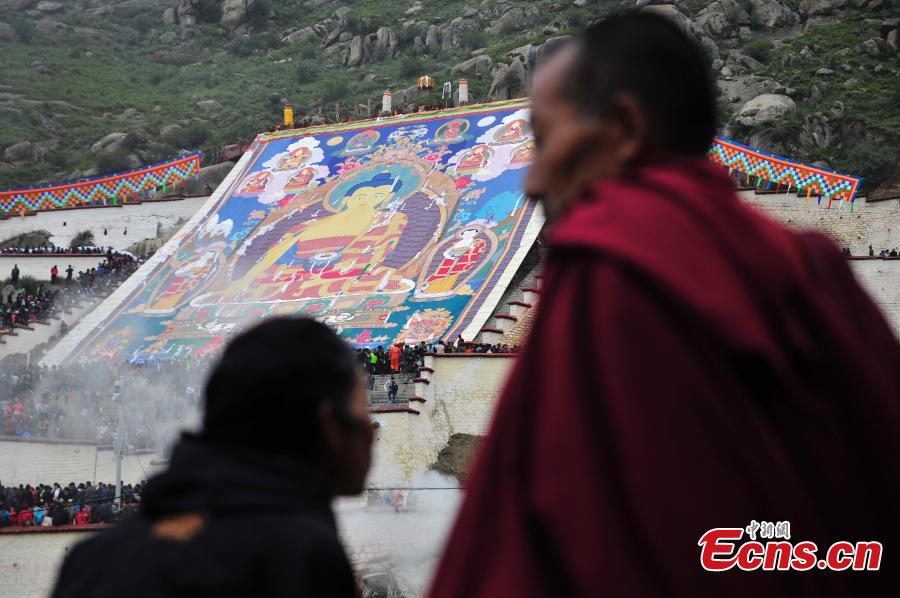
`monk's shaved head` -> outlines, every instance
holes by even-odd
[[[676,25],[669,20],[652,13],[641,12],[613,16],[591,26],[573,42],[575,56],[562,91],[583,114],[598,117],[605,115],[614,94],[624,92],[634,95],[656,129],[663,149],[672,153],[703,155],[709,148],[715,131],[716,113],[712,74],[703,50]]]
[[[634,13],[611,17],[590,27],[581,35],[559,48],[541,64],[534,76],[532,99],[532,122],[536,144],[535,158],[525,185],[529,196],[542,202],[550,221],[562,214],[581,190],[591,182],[621,174],[629,168],[665,155],[703,155],[709,147],[715,130],[715,104],[711,77],[703,51],[674,24],[654,14]]]

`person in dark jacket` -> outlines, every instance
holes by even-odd
[[[206,382],[204,424],[199,434],[186,433],[175,447],[167,471],[150,480],[143,491],[140,513],[75,547],[64,563],[53,594],[54,598],[117,598],[123,595],[215,597],[338,597],[359,595],[354,575],[339,539],[331,506],[333,496],[360,494],[371,459],[372,426],[368,416],[365,383],[351,349],[326,326],[310,319],[280,318],[268,320],[233,339]]]

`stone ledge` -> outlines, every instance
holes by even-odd
[[[406,407],[369,407],[369,414],[400,413],[407,413],[417,415],[421,414],[417,410]]]
[[[48,258],[48,259],[65,257],[74,258],[106,258],[106,253],[31,253],[30,254],[26,253],[0,253],[0,258]],[[72,208],[64,208],[68,210]]]
[[[521,289],[524,292],[531,292],[540,294],[539,293],[541,292],[539,288],[531,287],[525,287]]]
[[[5,534],[10,535],[47,533],[77,533],[92,532],[107,528],[114,524],[104,524],[99,524],[71,525],[49,526],[7,527],[0,529],[0,536]]]
[[[430,384],[430,380],[426,378],[422,377],[418,377],[412,380],[413,383],[421,383]]]
[[[426,366],[421,366],[419,369],[420,374],[422,372],[434,373],[435,370],[433,368]]]
[[[0,442],[22,442],[35,443],[56,444],[73,445],[71,444],[89,445],[95,448],[98,444],[95,439],[69,439],[53,438],[12,436],[0,435]]]
[[[495,314],[494,317],[498,319],[502,319],[509,320],[514,322],[518,322],[518,317],[514,316],[510,314]]]
[[[517,357],[520,353],[476,353],[443,353],[429,354],[433,357],[448,358],[504,358]]]
[[[532,308],[534,306],[530,303],[529,303],[522,301],[512,300],[514,301],[507,301],[508,305],[510,305],[522,307],[528,309]]]
[[[504,330],[500,329],[501,328],[489,327],[482,327],[481,332],[492,332],[500,334],[504,334]]]
[[[424,403],[427,401],[422,397],[418,396],[412,396],[407,400]]]

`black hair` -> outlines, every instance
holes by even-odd
[[[358,382],[359,368],[349,345],[327,326],[309,318],[279,317],[269,319],[238,335],[229,344],[207,380],[205,391],[205,410],[202,436],[212,443],[234,447],[281,453],[305,460],[316,460],[323,449],[319,418],[321,404],[330,402],[339,421],[348,426],[353,422],[349,412],[350,398]]]
[[[711,72],[704,50],[675,24],[664,17],[646,12],[629,12],[611,16],[590,26],[576,38],[577,56],[571,69],[564,93],[574,101],[582,113],[600,118],[606,114],[608,100],[617,92],[626,91],[632,93],[642,105],[658,131],[665,150],[679,154],[702,155],[709,149],[716,127],[716,107]]]

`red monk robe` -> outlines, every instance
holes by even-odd
[[[900,571],[900,347],[881,314],[858,285],[837,248],[819,233],[792,233],[741,203],[723,169],[699,158],[640,168],[628,176],[596,183],[549,232],[550,251],[533,332],[501,396],[490,433],[468,479],[465,502],[432,586],[431,598],[561,596],[876,596]],[[879,540],[885,545],[881,572],[705,572],[700,565],[698,540],[711,527],[743,528],[752,521],[790,521],[791,541],[816,540],[822,554],[832,542]]]
[[[393,373],[399,373],[400,369],[400,358],[402,351],[398,344],[392,344],[389,350],[389,354],[390,368]]]

